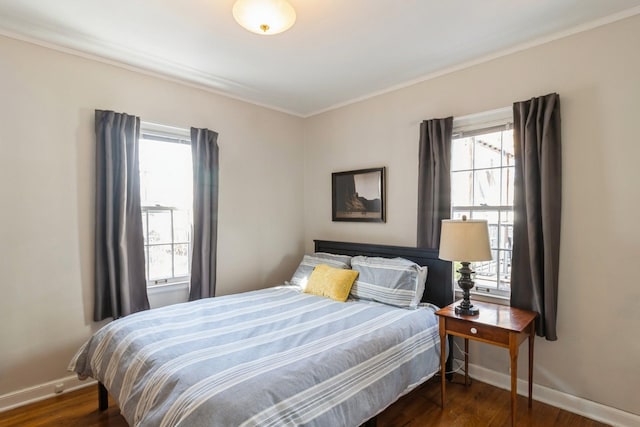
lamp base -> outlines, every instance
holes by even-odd
[[[455,313],[459,315],[463,315],[474,316],[479,314],[479,309],[471,304],[467,307],[462,307],[462,304],[455,306]]]
[[[461,262],[462,267],[458,271],[461,276],[458,282],[459,287],[463,290],[463,299],[455,308],[455,314],[462,315],[475,316],[479,314],[479,308],[473,306],[473,305],[470,301],[470,289],[474,288],[474,283],[470,276],[475,272],[469,268],[469,262]]]

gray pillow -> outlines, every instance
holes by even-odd
[[[315,257],[323,258],[341,262],[345,264],[350,268],[351,266],[351,261],[352,257],[347,255],[341,255],[322,252],[316,252],[312,255]]]
[[[424,292],[427,273],[427,267],[423,267],[411,261],[401,258],[388,258],[357,256],[351,259],[352,269],[360,273],[351,290],[351,297],[359,299],[374,301],[399,307],[415,309],[419,304]]]
[[[328,265],[335,268],[348,269],[350,268],[349,262],[351,257],[324,253],[315,253],[311,255],[304,255],[303,258],[292,277],[289,284],[298,287],[303,290],[306,286],[309,277],[317,265],[322,264]]]

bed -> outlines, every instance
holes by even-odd
[[[370,259],[399,257],[428,268],[425,288],[420,305],[411,310],[360,298],[342,302],[302,292],[291,284],[251,292],[184,303],[133,314],[110,323],[95,333],[76,354],[69,368],[81,377],[92,377],[99,381],[101,408],[106,408],[107,390],[118,403],[122,414],[130,426],[186,426],[190,427],[307,425],[312,426],[344,426],[375,425],[375,416],[399,398],[439,372],[440,344],[434,306],[441,307],[453,302],[451,263],[438,259],[437,251],[404,247],[315,240],[315,252]]]

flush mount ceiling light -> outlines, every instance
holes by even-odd
[[[271,35],[280,33],[285,31],[292,27],[296,19],[296,13],[292,6],[285,0],[237,0],[234,5],[232,11],[235,20],[243,27],[249,31],[263,35]]]

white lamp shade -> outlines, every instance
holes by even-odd
[[[296,13],[293,7],[285,0],[237,0],[234,5],[232,11],[234,18],[241,26],[250,31],[258,34],[267,35],[271,35],[283,32],[292,27],[296,20]]]
[[[462,261],[466,262],[483,261],[491,260],[492,256],[489,241],[487,221],[483,220],[443,220],[441,230],[439,254],[439,258],[451,261]]]

